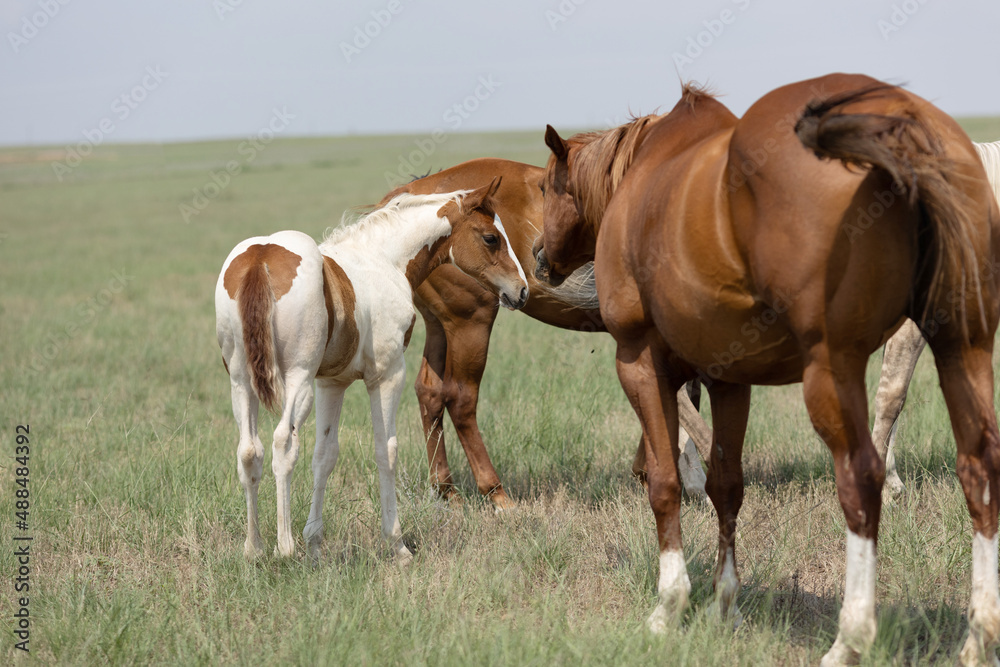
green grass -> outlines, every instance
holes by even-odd
[[[359,385],[349,390],[341,426],[342,455],[327,495],[325,553],[318,569],[301,559],[243,561],[245,508],[235,469],[236,438],[226,377],[214,337],[213,288],[221,263],[236,241],[290,227],[319,236],[346,208],[375,201],[388,189],[384,175],[415,148],[414,136],[275,140],[188,224],[180,211],[228,160],[239,159],[238,142],[100,147],[60,183],[50,164],[62,154],[49,148],[0,150],[0,311],[1,517],[0,577],[9,583],[16,567],[12,553],[15,423],[31,424],[32,655],[14,651],[10,618],[16,596],[11,583],[0,586],[4,657],[42,664],[148,663],[453,664],[815,664],[834,638],[844,571],[844,528],[827,451],[808,425],[798,386],[756,389],[746,449],[747,492],[738,540],[745,625],[734,636],[707,613],[715,555],[716,519],[710,507],[686,502],[681,518],[694,593],[682,629],[653,638],[642,627],[655,602],[656,550],[651,516],[643,491],[628,475],[639,427],[616,381],[610,337],[559,331],[506,311],[498,319],[480,405],[480,424],[495,465],[519,509],[499,517],[479,497],[450,425],[446,432],[456,479],[467,503],[444,506],[431,495],[415,397],[409,390],[401,404],[399,490],[404,537],[416,550],[414,565],[402,572],[388,559],[379,538],[379,507],[366,394]],[[879,638],[865,664],[949,663],[961,644],[970,577],[970,523],[954,473],[954,448],[930,357],[921,360],[900,432],[899,465],[910,492],[883,514],[879,569]],[[541,164],[546,156],[540,132],[449,136],[419,172],[487,154]],[[314,422],[310,419],[293,487],[293,529],[300,535],[308,510]],[[274,486],[267,460],[261,500],[264,540],[274,545]],[[998,119],[975,119],[967,125],[981,141],[1000,135]],[[420,324],[406,358],[412,381],[424,338]],[[872,358],[868,385],[874,388],[878,359]]]

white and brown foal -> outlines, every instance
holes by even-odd
[[[325,486],[338,458],[338,423],[346,387],[356,380],[363,380],[369,392],[380,490],[383,536],[398,558],[407,562],[412,556],[402,540],[395,493],[396,415],[405,377],[404,353],[415,321],[412,292],[440,263],[452,262],[497,295],[502,305],[515,310],[527,302],[527,286],[522,269],[510,250],[502,225],[493,212],[492,196],[499,184],[499,179],[477,190],[431,195],[400,195],[354,224],[335,231],[319,246],[304,233],[285,231],[240,242],[225,261],[216,288],[217,336],[231,381],[234,414],[239,428],[238,474],[246,495],[248,528],[244,551],[248,558],[263,554],[258,522],[257,499],[264,452],[257,430],[258,403],[281,415],[274,432],[272,468],[277,485],[277,554],[290,557],[295,551],[290,512],[290,478],[300,450],[299,432],[312,407],[315,381],[317,442],[313,458],[314,487],[310,513],[303,533],[310,552],[316,556],[322,535],[322,508]]]

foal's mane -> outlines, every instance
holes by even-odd
[[[328,230],[323,239],[322,246],[335,244],[351,236],[364,233],[394,224],[416,213],[416,209],[427,207],[435,212],[450,201],[460,202],[471,190],[460,190],[448,193],[420,194],[402,193],[394,197],[382,206],[358,217],[356,212],[349,210],[343,214],[340,226]]]

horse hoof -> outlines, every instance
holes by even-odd
[[[264,554],[264,550],[262,545],[250,542],[246,542],[244,546],[244,556],[247,560],[252,561],[262,558]]]
[[[725,611],[717,600],[711,604],[709,608],[709,613],[720,619],[723,624],[729,626],[734,631],[738,630],[743,623],[744,618],[739,608],[734,604],[730,605]]]
[[[398,566],[404,568],[409,566],[413,560],[413,554],[404,546],[396,552],[395,559]]]
[[[900,497],[905,490],[905,487],[898,475],[891,475],[886,477],[883,487],[883,503],[888,503]]]
[[[650,615],[646,622],[647,629],[653,634],[658,635],[662,635],[666,634],[669,628],[677,625],[678,614],[671,614],[663,604],[659,604]]]
[[[839,636],[831,649],[826,653],[820,663],[820,667],[839,667],[860,664],[860,653],[841,642]]]

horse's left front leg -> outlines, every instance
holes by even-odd
[[[403,542],[401,528],[398,516],[397,499],[395,484],[395,471],[397,456],[396,415],[405,380],[405,364],[401,353],[391,367],[386,370],[379,382],[368,386],[371,409],[376,461],[379,480],[381,512],[382,534],[389,547],[401,564],[408,564],[412,559],[412,554]]]
[[[686,606],[691,586],[683,553],[680,526],[681,485],[677,465],[679,455],[677,393],[679,387],[668,380],[664,373],[662,353],[644,340],[618,341],[616,363],[620,382],[642,426],[649,500],[655,519],[659,550],[658,604],[647,621],[650,630],[657,633],[665,632],[668,625],[676,622]]]

